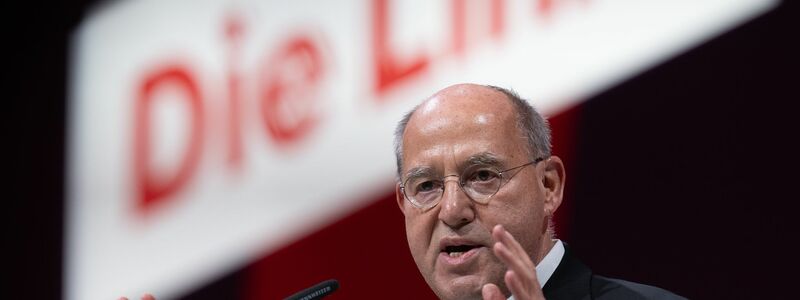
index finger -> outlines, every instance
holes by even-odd
[[[505,275],[505,281],[507,286],[517,299],[542,299],[541,288],[536,273],[535,265],[522,247],[510,233],[498,224],[493,230],[493,236],[497,241],[494,247],[494,253],[506,266],[508,270]]]
[[[521,258],[525,258],[528,263],[533,264],[529,257],[527,253],[518,242],[502,225],[498,224],[493,228],[492,233],[493,238],[497,241],[501,242],[505,246],[516,256]]]
[[[502,247],[496,247],[498,256],[507,266],[510,269],[527,280],[536,280],[535,271],[535,265],[531,260],[527,253],[511,234],[501,225],[496,225],[493,229],[492,234],[494,238]]]

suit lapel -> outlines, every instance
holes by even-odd
[[[591,293],[591,285],[592,271],[584,264],[574,257],[568,245],[564,243],[565,249],[565,253],[561,261],[556,269],[543,288],[543,292],[546,299],[590,299]]]

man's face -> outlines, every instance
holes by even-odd
[[[492,252],[491,229],[497,224],[502,224],[526,250],[534,262],[539,261],[547,227],[544,210],[553,208],[545,205],[546,192],[542,182],[543,162],[523,168],[491,198],[488,204],[480,204],[473,201],[462,191],[456,178],[446,177],[443,196],[437,206],[427,210],[418,209],[405,199],[398,185],[398,202],[405,216],[408,243],[413,257],[424,278],[438,296],[444,299],[480,298],[482,285],[494,282],[507,294],[503,278],[506,268]],[[409,122],[403,137],[403,181],[407,178],[407,171],[420,167],[430,169],[436,176],[461,175],[463,170],[470,167],[470,158],[489,155],[497,159],[496,169],[503,170],[521,165],[530,161],[523,137],[516,125],[516,115],[504,94],[481,86],[460,85],[443,90],[420,106]]]

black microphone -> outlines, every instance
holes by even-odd
[[[339,288],[339,284],[337,280],[333,279],[329,279],[294,294],[284,300],[305,300],[320,299],[334,292]]]

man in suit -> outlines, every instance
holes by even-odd
[[[395,137],[398,173],[397,202],[404,215],[409,246],[415,262],[429,286],[442,299],[562,299],[683,299],[659,288],[598,276],[574,257],[562,241],[555,239],[551,219],[562,201],[565,179],[565,170],[561,159],[550,154],[550,132],[546,120],[525,101],[511,91],[496,87],[461,83],[441,90],[412,110],[399,122]]]

